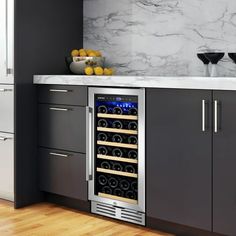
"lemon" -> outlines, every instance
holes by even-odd
[[[113,75],[113,69],[111,68],[105,68],[104,71],[104,75],[111,76],[109,75]]]
[[[85,51],[85,49],[81,48],[80,50],[79,48],[79,53]]]
[[[74,57],[78,57],[80,53],[79,50],[75,49],[71,51],[71,56]]]
[[[90,57],[96,57],[96,56],[95,52],[91,52],[87,55]]]
[[[95,51],[96,57],[101,57],[102,55],[100,51]]]
[[[85,49],[85,51],[88,55],[89,54],[94,51],[91,49]]]
[[[85,70],[84,70],[86,75],[93,75],[94,71],[92,67],[86,67]]]
[[[82,57],[86,57],[87,55],[87,54],[84,50],[82,51],[81,51],[79,55]]]
[[[95,74],[98,75],[103,75],[104,72],[102,67],[95,67],[94,70]]]

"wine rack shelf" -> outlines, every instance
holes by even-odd
[[[97,168],[97,172],[105,173],[110,174],[129,177],[136,178],[138,178],[138,175],[134,173],[131,173],[119,171],[111,170],[109,169]]]
[[[108,146],[118,147],[125,148],[134,149],[138,149],[138,145],[131,144],[121,143],[111,142],[101,141],[97,141],[98,146],[99,145]]]
[[[99,159],[110,160],[122,162],[137,164],[138,162],[139,161],[135,159],[125,158],[111,156],[101,155],[97,155],[98,160]]]
[[[138,116],[127,115],[123,115],[109,114],[97,113],[97,117],[100,118],[104,118],[117,119],[132,120],[138,120]]]
[[[97,131],[104,132],[119,133],[124,134],[137,135],[138,133],[138,131],[132,130],[121,129],[109,128],[97,127]]]
[[[111,199],[120,201],[125,202],[132,204],[138,204],[138,201],[136,200],[126,198],[112,195],[103,193],[101,193],[99,191],[98,196]]]

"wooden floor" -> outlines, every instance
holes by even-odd
[[[14,210],[12,203],[0,200],[0,236],[40,236],[79,236],[83,235],[90,236],[96,235],[97,236],[107,236],[111,235],[120,236],[164,236],[170,235],[142,227],[97,216],[72,210],[52,204],[47,203],[37,204],[21,209]]]

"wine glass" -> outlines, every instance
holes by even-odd
[[[204,54],[205,53],[197,53],[197,57],[203,62],[204,66],[204,75],[207,77],[211,76],[210,75],[209,69],[209,65],[210,61],[208,60]]]
[[[211,73],[211,77],[216,77],[218,73],[217,72],[217,63],[224,57],[225,53],[219,52],[221,53],[215,53],[212,52],[208,53],[204,53],[205,57],[211,62],[212,66]]]

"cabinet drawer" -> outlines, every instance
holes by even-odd
[[[79,107],[55,105],[39,104],[39,108],[38,121],[39,122],[38,129],[38,142],[39,146],[56,149],[65,150],[76,152],[85,153],[86,151],[86,107]]]
[[[0,131],[5,132],[14,133],[14,86],[12,85],[0,85],[0,114],[1,112],[0,119]]]
[[[0,198],[12,201],[14,201],[14,134],[0,133],[0,184]]]
[[[72,105],[86,106],[87,104],[87,87],[85,86],[74,86],[54,85],[40,85],[38,89],[38,99],[39,103],[59,104]]]
[[[40,148],[38,152],[39,163],[40,189],[47,192],[53,193],[64,196],[82,200],[87,200],[87,193],[86,170],[86,158],[84,154],[81,154],[69,152],[64,152],[56,150],[51,149],[44,149]]]

